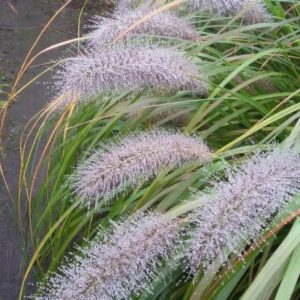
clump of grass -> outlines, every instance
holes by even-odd
[[[198,190],[205,190],[209,174],[213,176],[231,162],[274,140],[298,143],[300,106],[299,101],[299,69],[298,65],[299,7],[296,3],[267,1],[269,12],[275,15],[267,23],[248,26],[243,26],[222,15],[245,16],[248,6],[238,12],[217,13],[218,17],[214,18],[198,9],[192,20],[200,36],[197,40],[172,40],[172,45],[185,50],[195,66],[205,64],[205,76],[210,77],[210,88],[208,94],[201,98],[195,93],[186,93],[186,86],[178,86],[171,95],[160,90],[156,93],[147,93],[149,85],[143,83],[134,93],[125,93],[129,91],[125,85],[119,90],[125,94],[117,94],[108,87],[103,95],[103,89],[94,92],[93,82],[97,82],[97,78],[90,76],[97,66],[92,64],[81,74],[76,74],[69,84],[76,92],[69,91],[64,85],[58,87],[67,101],[61,107],[73,100],[77,103],[86,103],[75,111],[71,105],[55,120],[54,129],[43,151],[37,146],[40,136],[35,137],[36,145],[30,147],[28,158],[25,154],[28,144],[24,145],[20,185],[28,196],[28,220],[34,254],[30,260],[23,284],[30,273],[36,273],[39,281],[45,279],[44,274],[55,270],[62,262],[66,252],[73,248],[74,242],[92,238],[100,223],[107,228],[108,219],[118,219],[135,213],[137,209],[145,210],[152,207],[159,212],[165,212],[181,216],[204,203],[203,210],[209,212],[206,193],[194,200],[189,198],[189,186]],[[100,142],[106,141],[116,135],[160,125],[174,126],[176,117],[188,110],[183,130],[188,136],[191,132],[206,138],[216,151],[214,159],[208,166],[208,173],[196,164],[179,166],[169,172],[165,172],[134,188],[128,187],[124,193],[116,194],[114,201],[107,201],[105,207],[88,210],[69,201],[73,194],[66,182],[78,160]],[[191,274],[204,268],[207,272],[199,273],[199,283],[187,284],[177,280],[184,276],[180,270],[161,270],[171,275],[152,289],[153,296],[135,296],[141,299],[209,299],[213,297],[220,299],[239,299],[249,286],[259,293],[275,294],[280,279],[286,282],[290,277],[272,261],[276,248],[282,248],[284,264],[291,262],[289,269],[294,266],[297,273],[297,240],[288,245],[285,240],[289,227],[284,228],[275,241],[271,239],[269,246],[262,242],[263,256],[256,249],[256,239],[265,228],[267,237],[272,237],[273,233],[269,228],[270,222],[282,209],[277,205],[278,210],[271,214],[269,219],[262,213],[261,223],[256,221],[250,234],[258,230],[252,241],[240,239],[240,234],[245,234],[246,227],[240,232],[229,230],[225,240],[216,245],[224,250],[221,264],[231,267],[229,260],[241,255],[250,245],[252,253],[245,258],[244,269],[233,266],[237,273],[227,273],[227,279],[220,273],[211,280],[212,275],[207,271],[217,269],[218,259],[214,265],[212,261],[219,248],[211,256],[203,254],[197,270],[191,268]],[[216,236],[215,228],[225,231],[225,227],[236,215],[225,207],[222,215],[216,208],[216,214],[222,222],[211,226],[211,232]],[[38,174],[37,170],[43,162],[47,167],[46,178],[34,200],[32,194]],[[157,63],[158,69],[150,68],[140,76],[150,78],[148,72],[156,75],[155,80],[160,81],[160,67]],[[77,91],[81,91],[80,80],[85,73],[91,86],[78,95]],[[293,202],[293,213],[287,219],[289,223],[300,213],[298,204]],[[151,114],[162,111],[169,112],[156,120],[151,120]],[[290,179],[286,178],[275,187],[280,191],[286,187]],[[290,292],[299,293],[299,285],[294,286],[289,282]],[[204,241],[210,250],[210,236],[206,234]],[[191,77],[184,75],[190,81],[199,75],[196,70]],[[262,273],[258,286],[254,279],[258,273]],[[129,115],[135,107],[142,107],[137,113]],[[266,260],[272,264],[272,269],[265,269]],[[45,155],[36,162],[35,153]],[[199,209],[197,213],[198,218],[206,219]],[[153,91],[162,86],[158,84],[149,87]],[[28,176],[32,164],[34,177]],[[80,65],[80,55],[73,66]],[[121,74],[125,76],[132,71],[126,70]],[[250,17],[249,23],[259,21]],[[176,77],[177,73],[172,71],[168,74]],[[82,55],[84,63],[89,55]],[[231,232],[235,233],[234,239],[230,240]],[[227,245],[228,241],[238,242],[230,244],[231,249]],[[285,227],[280,221],[278,229]],[[153,41],[160,43],[160,39],[156,37]],[[229,178],[235,178],[234,174],[229,173]],[[253,183],[251,176],[247,184]],[[237,217],[236,223],[243,224]],[[236,174],[244,173],[238,169]],[[288,195],[286,202],[291,203]],[[91,204],[96,199],[89,199]],[[238,206],[237,213],[242,212]],[[258,218],[254,214],[253,221]],[[174,79],[168,79],[168,84]],[[270,282],[264,278],[271,278]]]
[[[218,181],[204,206],[192,212],[192,218],[188,216],[187,221],[152,213],[142,214],[117,223],[113,222],[112,232],[98,235],[87,247],[80,249],[80,254],[75,256],[72,262],[63,267],[42,286],[36,299],[89,299],[94,297],[104,299],[128,299],[133,295],[137,296],[154,288],[150,286],[155,279],[160,280],[158,276],[162,261],[174,261],[186,256],[191,274],[197,275],[200,267],[204,268],[205,272],[215,274],[223,264],[229,264],[229,255],[233,254],[242,259],[245,248],[255,244],[262,232],[276,215],[283,211],[296,194],[300,192],[300,156],[293,151],[288,149],[281,150],[277,148],[271,152],[257,153],[240,167],[234,167],[226,171],[228,181]],[[192,222],[190,229],[189,240],[185,241],[187,236],[180,227],[183,222]],[[171,268],[178,267],[174,263]]]

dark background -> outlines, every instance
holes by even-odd
[[[28,51],[38,34],[57,9],[62,5],[64,1],[30,0],[0,0],[0,83],[7,85],[5,92],[9,92],[9,86],[13,81]],[[5,173],[6,179],[11,191],[15,195],[17,191],[18,176],[20,163],[19,158],[19,141],[24,127],[28,120],[51,99],[51,91],[47,90],[44,83],[51,83],[51,74],[47,74],[24,91],[9,109],[0,150],[0,157]],[[1,180],[0,185],[0,300],[13,300],[18,298],[19,283],[22,276],[22,242],[17,223],[14,207]],[[83,0],[74,0],[59,16],[41,40],[35,52],[57,43],[77,36],[77,19]],[[63,50],[59,49],[43,55],[25,75],[20,85],[22,85],[45,68],[43,64],[63,56]],[[98,1],[90,0],[84,15],[83,23],[92,15],[100,13],[106,9],[107,5],[101,5]],[[0,94],[0,100],[5,100],[5,94]]]

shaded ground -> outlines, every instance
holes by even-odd
[[[60,1],[40,0],[0,0],[0,79],[3,74],[9,82],[13,80],[27,52],[37,35],[55,11]],[[12,192],[16,193],[19,167],[19,138],[25,125],[32,115],[38,111],[51,97],[41,82],[33,85],[23,92],[16,103],[11,106],[8,115],[2,148],[1,160],[4,166],[7,182]],[[20,237],[16,228],[16,223],[11,201],[6,192],[2,181],[0,181],[0,300],[12,300],[17,299],[20,276],[20,267],[22,256],[20,244]],[[42,49],[56,43],[76,36],[78,9],[82,1],[75,0],[72,5],[67,8],[53,24],[40,43],[38,49]],[[42,66],[35,66],[25,74],[23,83],[27,81],[41,70]],[[44,55],[41,62],[46,62],[61,55],[60,51],[55,51],[50,54]],[[42,78],[42,81],[50,81],[49,74]]]

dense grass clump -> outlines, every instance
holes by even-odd
[[[30,274],[39,283],[39,291],[48,299],[58,299],[72,281],[71,298],[76,298],[78,281],[86,294],[85,299],[184,299],[281,299],[282,295],[298,295],[300,229],[298,217],[300,213],[299,194],[300,111],[299,68],[300,7],[298,2],[274,0],[256,1],[177,1],[164,5],[147,1],[140,6],[136,1],[122,1],[109,19],[98,19],[94,30],[78,41],[78,52],[63,62],[56,74],[57,98],[33,119],[21,143],[20,197],[25,194],[28,214],[24,237],[28,242],[25,263],[27,267],[21,289],[21,299]],[[99,271],[108,275],[102,283],[94,280]],[[99,225],[106,234],[106,238],[98,243]],[[183,246],[175,254],[170,250],[175,242]],[[175,12],[167,12],[168,7],[174,8],[181,4]],[[127,261],[118,267],[119,257]],[[41,175],[42,183],[37,186],[36,179]],[[172,236],[174,227],[181,234]],[[206,140],[208,146],[204,145],[198,137]],[[112,239],[107,233],[112,226]],[[131,223],[135,215],[143,215]],[[137,262],[132,264],[132,252]],[[91,285],[96,288],[88,295]],[[38,143],[46,139],[45,146]],[[149,248],[139,240],[149,243]],[[276,142],[276,150],[270,150]],[[173,31],[164,31],[171,26]],[[191,30],[191,35],[182,34]],[[79,205],[86,202],[94,205]]]

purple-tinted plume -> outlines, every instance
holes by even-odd
[[[71,186],[83,203],[88,206],[101,200],[106,202],[111,199],[118,193],[125,191],[128,187],[134,187],[143,182],[152,178],[158,173],[163,170],[181,166],[192,163],[207,163],[211,158],[211,153],[202,140],[197,137],[189,137],[179,133],[162,130],[151,131],[128,136],[116,142],[100,146],[90,158],[80,164],[71,179]]]
[[[181,53],[166,48],[134,47],[126,47],[122,44],[109,49],[102,50],[97,54],[83,55],[67,59],[63,64],[61,69],[56,73],[56,88],[61,99],[57,104],[57,108],[61,108],[70,103],[75,101],[75,103],[93,100],[102,93],[113,92],[124,92],[126,91],[139,92],[146,90],[154,90],[160,93],[166,93],[187,90],[200,95],[207,93],[207,85],[205,81],[198,73],[199,70],[195,64],[186,60]]]
[[[194,217],[196,228],[192,233],[192,240],[190,249],[187,254],[188,264],[192,274],[197,274],[198,270],[202,268],[207,272],[216,272],[220,266],[230,264],[229,255],[232,254],[241,257],[246,246],[253,244],[260,236],[263,229],[267,227],[272,218],[285,208],[292,199],[294,195],[300,192],[300,156],[291,150],[287,149],[283,150],[276,149],[270,152],[256,154],[239,168],[233,168],[227,173],[228,178],[227,181],[216,182],[209,202],[205,205],[197,210]]]
[[[87,35],[88,39],[88,43],[92,51],[99,52],[102,48],[111,46],[118,36],[123,33],[133,24],[138,21],[151,12],[151,8],[147,6],[143,6],[136,10],[120,11],[115,12],[110,18],[102,17],[95,17],[93,26],[91,26],[94,30]],[[150,36],[170,37],[189,40],[197,39],[197,34],[193,26],[183,19],[169,12],[164,13],[159,13],[136,27],[132,30],[128,32],[124,38],[127,39],[134,37],[141,37],[146,38]]]
[[[111,234],[104,234],[95,238],[88,247],[81,249],[80,253],[74,257],[74,261],[61,268],[59,272],[48,280],[47,284],[41,287],[39,292],[39,296],[34,297],[35,300],[56,300],[60,299],[69,300],[94,300],[98,299],[105,300],[112,300],[131,299],[131,296],[151,291],[151,282],[156,276],[163,261],[168,260],[176,247],[180,244],[178,224],[161,214],[149,213],[132,217],[124,222],[112,223],[113,228]]]
[[[193,12],[198,11],[196,10],[208,11],[215,14],[222,16],[237,16],[239,13],[244,23],[253,24],[267,21],[271,18],[262,0],[190,0],[190,7]]]

